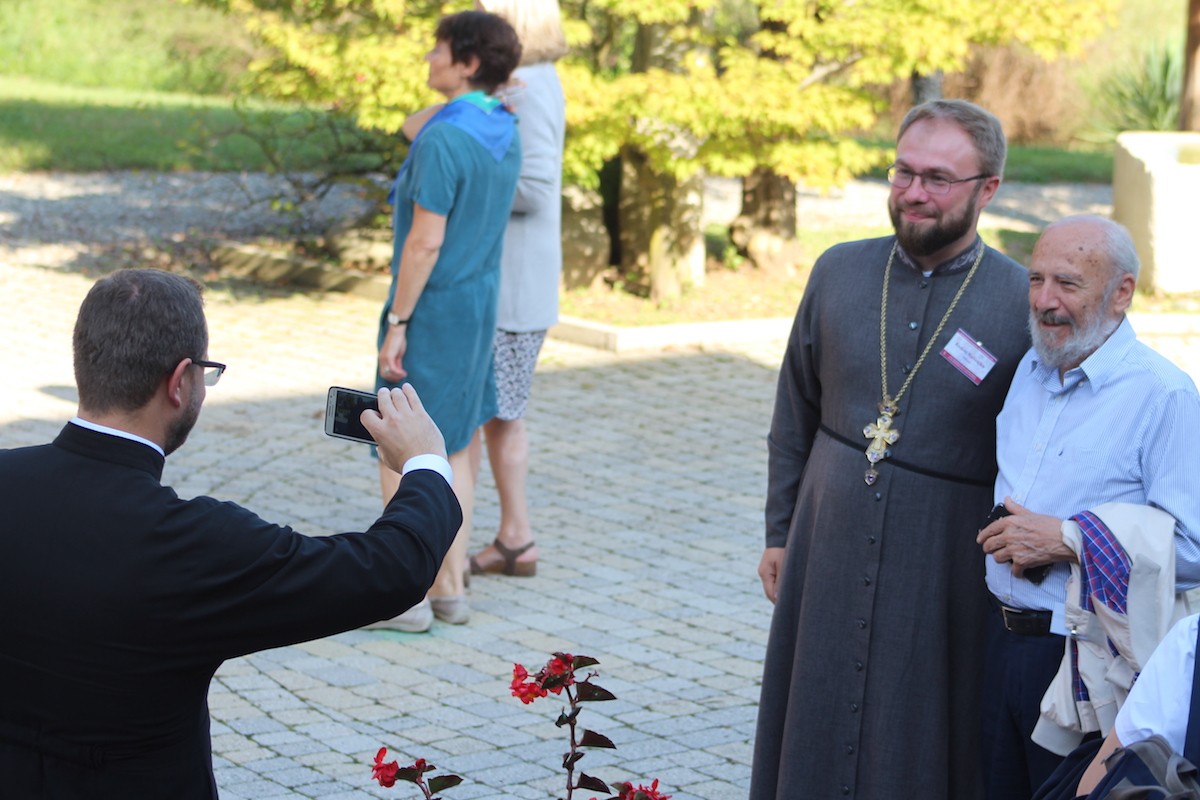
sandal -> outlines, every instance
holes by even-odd
[[[469,568],[470,574],[502,574],[508,576],[531,577],[536,574],[537,564],[536,560],[520,562],[516,559],[533,547],[536,542],[532,541],[515,550],[508,547],[497,539],[491,545],[500,556],[502,560],[484,564],[480,563],[477,559],[478,553],[469,557]]]

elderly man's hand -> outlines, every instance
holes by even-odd
[[[378,393],[379,411],[365,410],[359,419],[378,444],[380,458],[384,465],[395,472],[400,473],[406,461],[415,456],[425,454],[435,454],[443,457],[447,456],[444,439],[439,429],[425,410],[414,388],[408,383],[397,389],[381,388]]]
[[[977,540],[985,554],[989,554],[999,563],[1010,563],[1014,575],[1021,577],[1026,569],[1058,561],[1076,561],[1076,554],[1062,541],[1061,526],[1062,521],[1052,516],[1030,512],[1007,496],[1004,503],[1011,515],[995,521],[978,533]]]

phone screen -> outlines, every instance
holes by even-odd
[[[367,409],[378,410],[378,398],[373,394],[337,387],[331,387],[328,396],[326,414],[326,433],[335,436],[374,444],[374,439],[362,424],[360,420],[361,413]]]

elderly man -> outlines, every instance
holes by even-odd
[[[208,338],[199,285],[184,277],[154,270],[124,270],[97,281],[81,305],[74,333],[74,359],[80,409],[52,444],[0,452],[0,502],[5,552],[0,574],[0,794],[13,798],[216,798],[206,700],[210,679],[224,659],[350,630],[400,612],[423,598],[462,521],[450,483],[443,438],[410,387],[379,392],[379,412],[364,412],[361,420],[377,441],[382,461],[405,475],[382,516],[365,532],[313,538],[267,522],[247,510],[206,497],[183,500],[160,482],[165,457],[184,443],[224,365],[207,361]]]
[[[980,214],[1000,186],[1007,146],[999,122],[984,110],[963,101],[936,101],[913,108],[900,127],[888,206],[896,236],[839,245],[822,255],[811,273],[782,364],[770,434],[766,546],[758,572],[775,609],[767,649],[750,791],[751,800],[856,796],[867,799],[903,796],[934,800],[970,800],[981,795],[978,737],[982,663],[982,620],[988,606],[973,536],[988,508],[995,470],[993,421],[1028,339],[1023,325],[1026,270],[984,244],[975,231]]]
[[[1200,428],[1200,400],[1191,378],[1138,340],[1127,318],[1140,264],[1128,233],[1119,224],[1096,216],[1069,217],[1048,227],[1035,246],[1029,272],[1029,325],[1034,347],[1022,359],[997,422],[998,475],[993,496],[1013,514],[989,525],[977,536],[986,558],[987,584],[995,603],[989,622],[983,758],[990,799],[1013,800],[1030,797],[1061,759],[1031,741],[1042,699],[1064,656],[1066,582],[1076,554],[1063,540],[1062,520],[1110,501],[1158,507],[1175,518],[1176,589],[1200,585],[1200,507],[1197,503],[1192,433]]]

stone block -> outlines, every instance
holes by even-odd
[[[1200,267],[1194,254],[1192,236],[1198,204],[1195,194],[1200,186],[1200,132],[1127,132],[1118,136],[1114,157],[1113,196],[1113,218],[1129,229],[1142,262],[1139,285],[1142,289],[1161,294],[1180,294],[1200,292]]]

